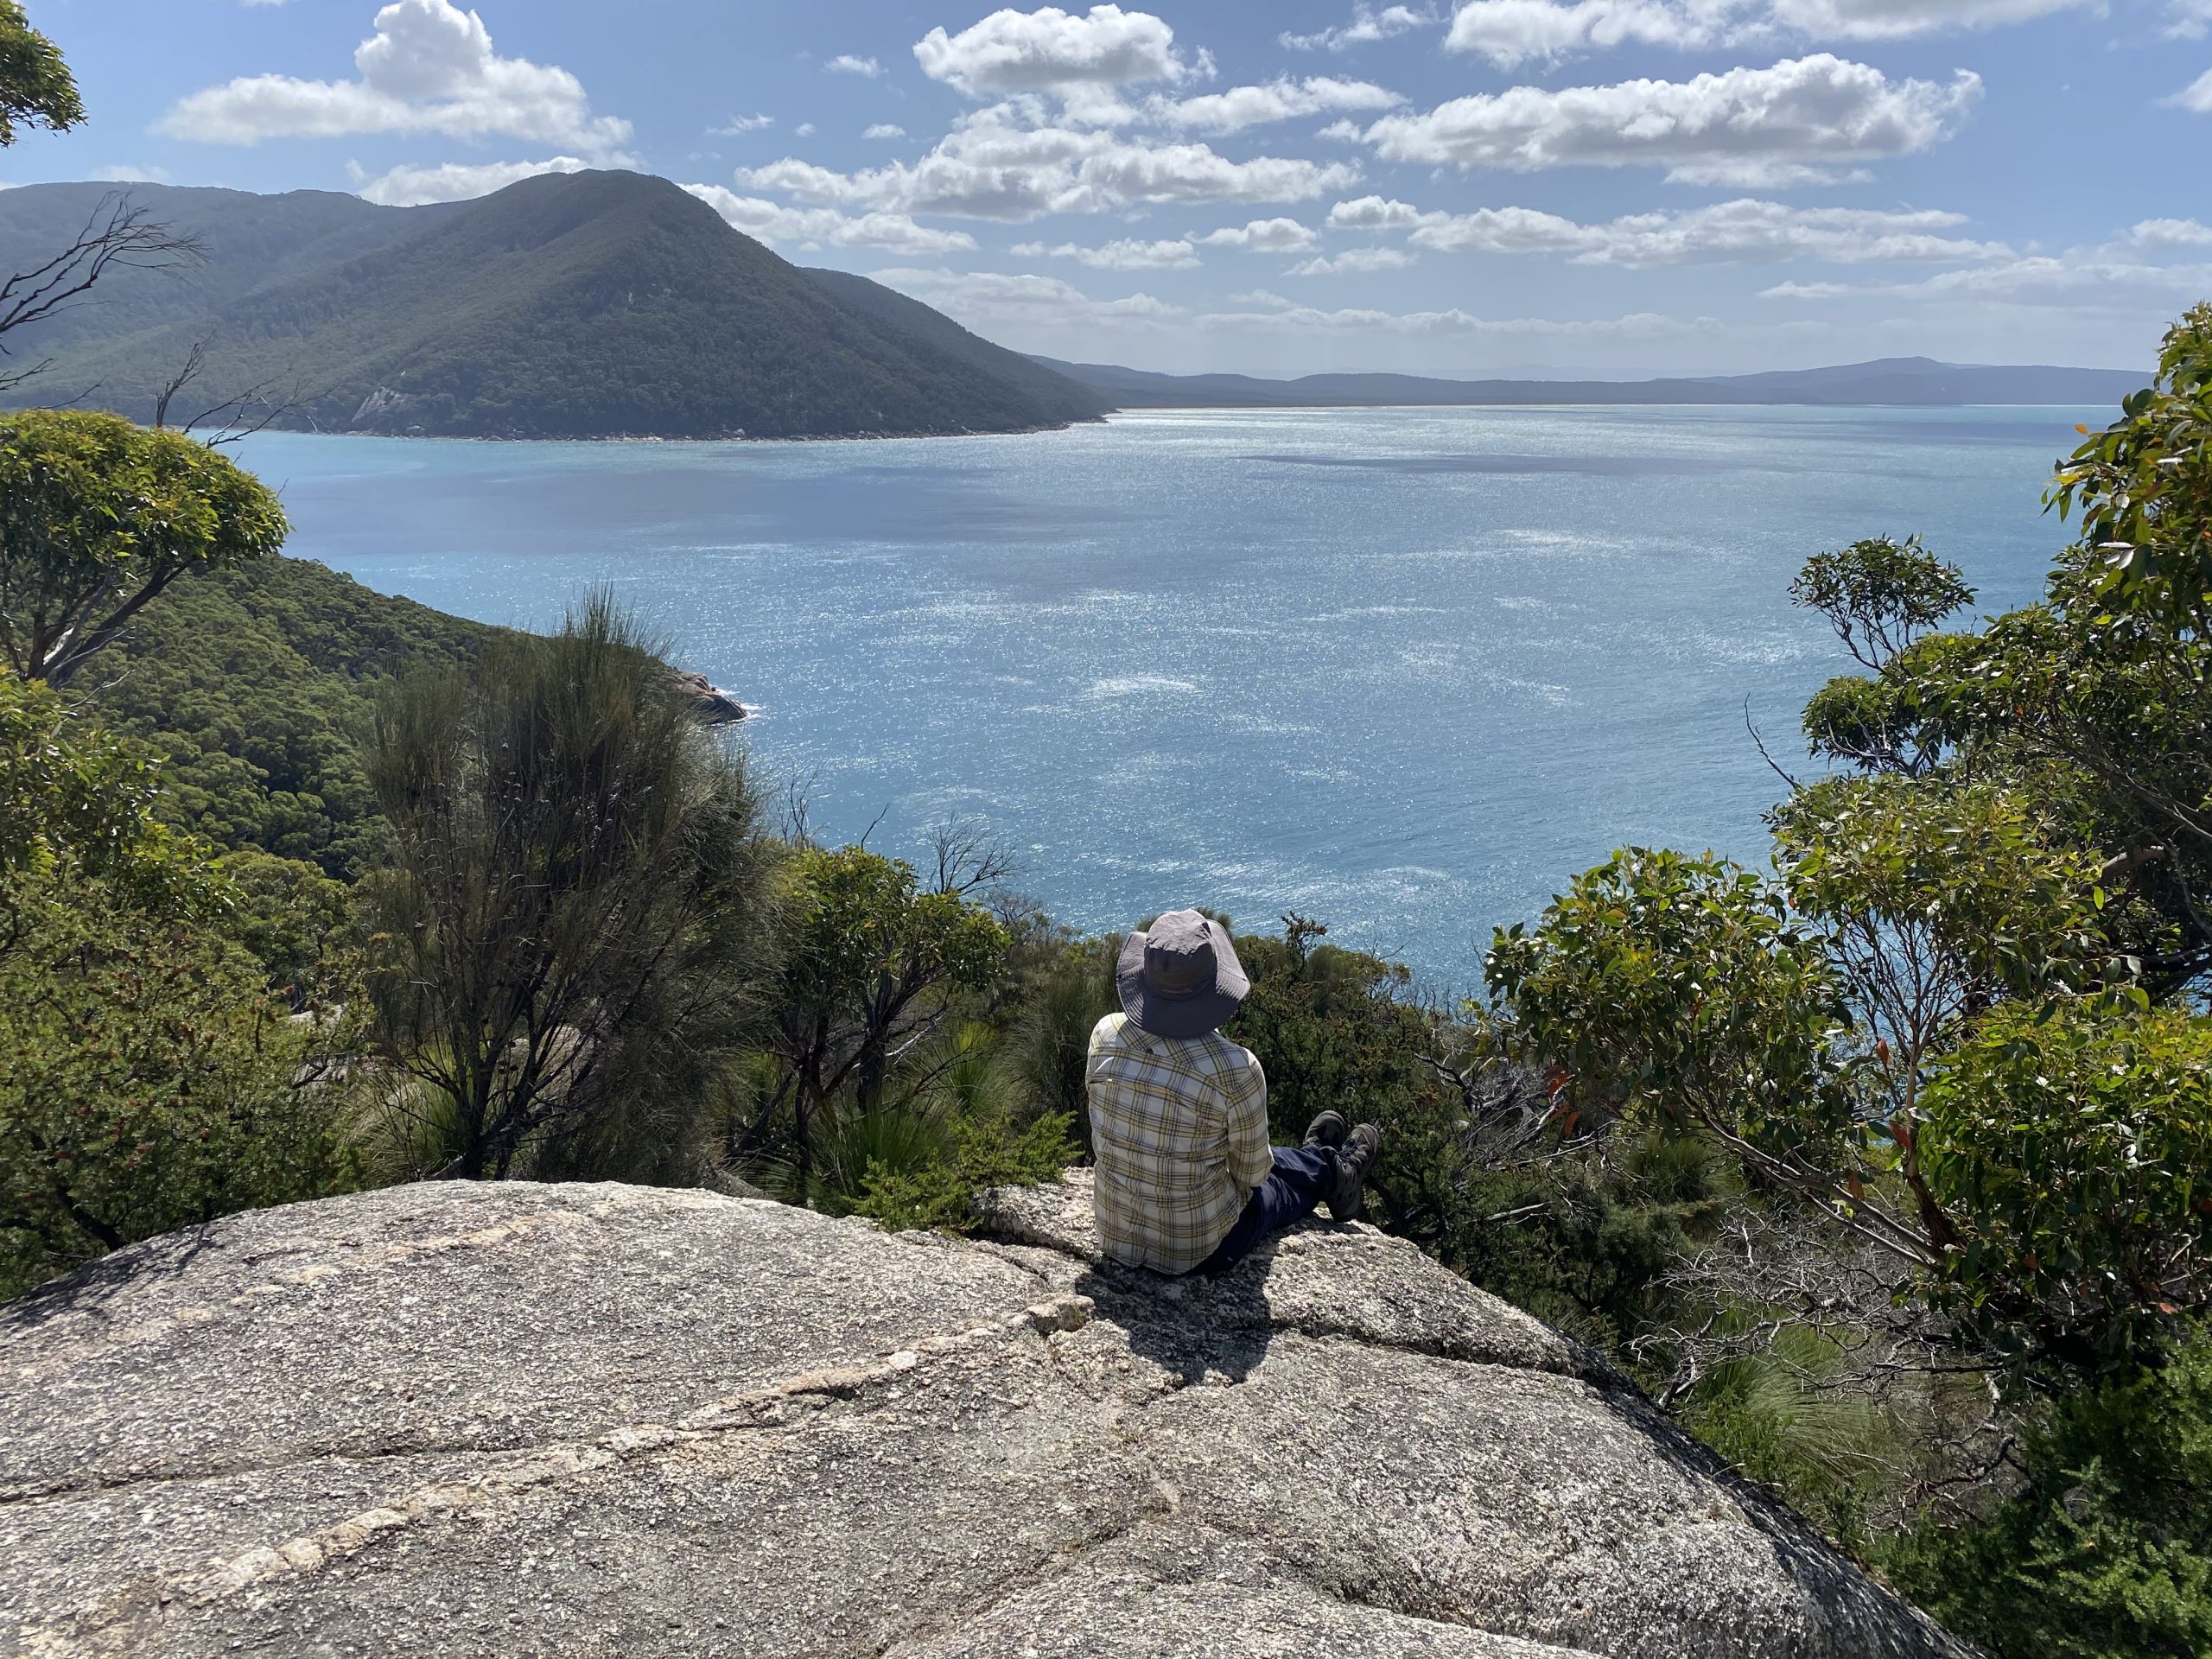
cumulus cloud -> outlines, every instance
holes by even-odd
[[[1211,71],[1208,60],[1188,63],[1175,51],[1173,29],[1158,16],[1109,4],[1094,5],[1086,16],[1047,6],[1029,13],[1001,9],[955,35],[935,27],[912,49],[923,73],[973,98],[1084,88],[1109,88],[1150,81],[1179,81]]]
[[[618,160],[632,131],[626,120],[592,114],[582,82],[565,69],[498,55],[481,18],[444,0],[397,0],[376,13],[372,33],[353,54],[358,79],[327,81],[268,74],[240,78],[187,96],[160,118],[156,130],[173,138],[248,146],[274,138],[428,133],[472,138],[494,135],[561,145],[601,160]]]
[[[1633,214],[1598,224],[1582,224],[1556,215],[1519,207],[1424,215],[1408,238],[1414,245],[1445,251],[1567,254],[1574,263],[1640,268],[1718,264],[1777,263],[1802,257],[1834,263],[1969,263],[2011,258],[2014,251],[2003,243],[1974,240],[1947,233],[1965,222],[1962,215],[1946,212],[1796,207],[1773,201],[1746,199],[1680,212]]]
[[[1373,272],[1408,268],[1416,263],[1416,257],[1402,250],[1385,247],[1369,247],[1347,250],[1333,256],[1313,257],[1291,267],[1287,274],[1301,276]]]
[[[1179,100],[1158,99],[1147,107],[1152,118],[1169,126],[1214,134],[1230,134],[1252,126],[1344,111],[1377,111],[1396,108],[1407,101],[1402,95],[1367,82],[1312,76],[1301,81],[1285,77],[1268,84],[1242,86]]]
[[[906,137],[906,129],[894,124],[881,123],[872,124],[866,128],[862,135],[865,139],[881,140],[901,138]]]
[[[978,111],[918,159],[845,174],[791,157],[739,172],[736,182],[748,188],[778,192],[824,205],[1022,222],[1050,213],[1114,212],[1137,206],[1232,202],[1287,202],[1313,199],[1357,181],[1357,167],[1269,156],[1234,162],[1201,143],[1152,144],[1099,130],[1052,124],[1026,125],[1020,108],[1008,105]]]
[[[1281,45],[1290,50],[1325,49],[1340,53],[1359,45],[1395,37],[1418,29],[1433,26],[1441,20],[1432,11],[1417,10],[1398,3],[1377,9],[1363,4],[1356,6],[1351,22],[1306,34],[1284,32],[1277,37]]]
[[[526,178],[549,174],[569,174],[587,170],[591,164],[577,157],[563,156],[537,162],[451,163],[432,166],[399,165],[372,179],[359,168],[353,169],[358,194],[369,201],[384,206],[411,206],[470,200],[486,195]]]
[[[2212,226],[2190,219],[2159,219],[2143,220],[2132,226],[2126,238],[2135,247],[2149,250],[2171,250],[2197,247],[2212,247]]]
[[[1339,201],[1332,207],[1325,221],[1329,228],[1368,231],[1388,230],[1408,230],[1425,222],[1444,219],[1446,215],[1427,213],[1406,202],[1371,194],[1354,200]]]
[[[1551,90],[1524,85],[1498,94],[1462,97],[1424,113],[1384,115],[1363,136],[1385,160],[1414,164],[1530,170],[1571,165],[1659,165],[1713,176],[1724,168],[1754,176],[1762,167],[1825,165],[1912,154],[1946,138],[1980,96],[1980,77],[1961,70],[1948,86],[1918,79],[1891,80],[1878,69],[1821,54],[1761,68],[1738,67],[1682,82],[1648,79]]]
[[[2028,257],[1984,268],[1943,272],[1919,281],[1903,283],[1789,282],[1763,290],[1762,298],[1827,301],[1866,298],[1969,302],[1978,304],[2086,307],[2152,303],[2164,308],[2197,299],[2212,288],[2212,264],[2157,264],[2119,256],[2105,249],[2082,249],[2063,254]]]
[[[1093,269],[1117,270],[1189,269],[1201,264],[1193,243],[1186,238],[1147,241],[1124,238],[1096,247],[1069,244],[1052,245],[1037,243],[1017,244],[1010,251],[1017,257],[1071,259]]]
[[[832,209],[795,209],[760,199],[744,197],[720,185],[687,184],[683,188],[715,209],[728,223],[759,240],[772,245],[830,245],[849,248],[879,248],[911,255],[929,256],[975,250],[976,243],[967,232],[922,226],[906,215],[877,212],[851,217]]]
[[[1446,41],[1446,50],[1478,54],[1503,69],[1635,43],[1688,50],[1744,44],[1789,36],[1823,41],[1890,40],[2002,26],[2097,3],[2097,0],[1467,0],[1454,13]]]
[[[2171,104],[2197,113],[2212,113],[2212,70],[2208,70],[2187,87],[2166,101]]]
[[[772,127],[775,124],[773,117],[760,112],[750,116],[733,117],[725,124],[708,130],[710,136],[729,137],[739,136]]]
[[[1149,325],[1183,316],[1182,308],[1141,291],[1114,300],[1097,300],[1061,279],[1037,275],[957,271],[948,269],[899,268],[872,272],[873,279],[966,321],[987,328],[1048,328],[1057,331],[1074,323]]]
[[[828,60],[823,66],[825,73],[847,74],[866,79],[875,79],[882,73],[881,65],[874,57],[841,54]]]
[[[1198,238],[1201,244],[1265,253],[1286,253],[1304,251],[1318,245],[1318,234],[1300,221],[1285,216],[1249,221],[1245,226],[1222,227]]]

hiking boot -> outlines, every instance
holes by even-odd
[[[1305,1135],[1303,1145],[1306,1148],[1333,1150],[1344,1145],[1348,1127],[1344,1116],[1333,1110],[1325,1110],[1312,1121]]]
[[[1378,1154],[1381,1137],[1378,1127],[1364,1122],[1351,1131],[1344,1144],[1334,1151],[1338,1169],[1336,1184],[1328,1201],[1331,1216],[1339,1223],[1357,1219],[1363,1207],[1364,1183]]]

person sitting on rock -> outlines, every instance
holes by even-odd
[[[1342,1115],[1326,1110],[1313,1120],[1300,1147],[1270,1147],[1264,1073],[1257,1058],[1217,1029],[1235,1013],[1250,988],[1226,929],[1196,910],[1169,912],[1126,940],[1117,970],[1122,1013],[1107,1015],[1092,1031],[1085,1073],[1096,1166],[1094,1205],[1103,1250],[1116,1261],[1173,1274],[1224,1270],[1325,1202],[1339,1222],[1355,1218],[1381,1137],[1376,1126],[1364,1123],[1348,1132]]]

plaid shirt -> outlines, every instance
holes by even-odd
[[[1088,1101],[1096,1160],[1095,1211],[1103,1248],[1118,1261],[1173,1274],[1187,1271],[1209,1257],[1273,1167],[1266,1109],[1266,1080],[1258,1058],[1215,1031],[1196,1039],[1168,1039],[1146,1033],[1123,1014],[1102,1019],[1091,1034],[1087,1066]]]

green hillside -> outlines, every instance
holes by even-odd
[[[830,269],[807,268],[804,273],[855,309],[1020,387],[1060,421],[1074,422],[1095,419],[1113,410],[1116,404],[1107,393],[1043,365],[1032,358],[985,340],[924,303],[859,275]]]
[[[928,312],[923,330],[897,307],[854,303],[728,226],[713,210],[665,181],[625,172],[540,176],[412,222],[428,227],[325,266],[222,296],[223,277],[205,290],[218,300],[207,313],[155,317],[150,300],[92,339],[85,333],[11,342],[22,355],[53,354],[57,366],[14,395],[16,403],[96,385],[95,402],[140,419],[196,342],[206,341],[208,359],[194,398],[271,384],[298,403],[282,424],[314,429],[495,437],[795,437],[1009,430],[1054,425],[1096,410],[1096,397],[1029,365],[1009,372],[995,350]],[[344,253],[346,238],[384,238],[397,211],[272,200],[321,227],[319,238],[257,229],[270,256],[298,270],[322,250]],[[246,265],[219,226],[205,232],[223,272]]]
[[[117,340],[148,329],[194,322],[230,306],[248,294],[319,272],[423,232],[455,210],[450,206],[410,208],[380,207],[349,194],[304,190],[269,196],[236,190],[140,184],[63,183],[0,191],[0,273],[32,270],[49,259],[114,204],[139,208],[168,230],[200,238],[206,257],[189,267],[167,271],[116,268],[86,298],[27,336],[30,347],[9,341],[19,357],[51,354],[66,346]]]
[[[316,563],[280,557],[175,584],[99,661],[86,709],[101,725],[145,741],[168,756],[163,810],[171,819],[226,848],[256,848],[317,864],[331,876],[351,880],[373,864],[385,831],[362,769],[359,741],[377,685],[421,662],[471,657],[495,632],[404,599],[383,596]]]

